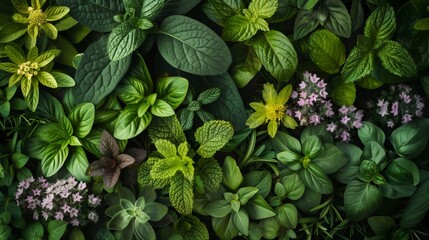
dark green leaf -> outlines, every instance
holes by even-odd
[[[381,60],[383,67],[392,73],[398,76],[403,77],[411,77],[417,75],[417,67],[413,59],[407,50],[400,44],[396,42],[392,41],[385,41],[385,42],[377,52],[377,53]]]
[[[390,141],[395,150],[396,153],[402,157],[409,159],[412,159],[416,157],[424,150],[424,146],[426,146],[429,136],[427,133],[429,130],[429,119],[419,119],[404,125],[393,131],[390,137]]]
[[[355,31],[361,27],[365,19],[363,6],[362,5],[361,0],[352,0],[350,15],[351,20],[352,24],[352,31]]]
[[[359,138],[364,145],[368,144],[371,140],[377,142],[380,146],[384,146],[385,140],[385,135],[384,133],[379,127],[372,123],[364,120],[363,125],[359,130],[358,128],[358,134]]]
[[[366,48],[359,45],[356,45],[352,50],[347,58],[342,70],[342,75],[346,83],[356,82],[371,73],[374,68],[375,62],[374,53]]]
[[[298,209],[307,213],[310,213],[310,210],[315,207],[321,204],[321,201],[322,195],[316,191],[309,189],[311,188],[306,188],[304,193],[302,196],[302,197],[295,201],[292,201],[292,205],[293,203]]]
[[[284,132],[279,131],[272,140],[273,147],[276,152],[279,152],[287,150],[299,154],[301,153],[301,144],[298,139],[295,138],[291,136]]]
[[[229,215],[225,216],[227,217],[221,218],[212,218],[212,225],[215,232],[217,236],[219,236],[224,239],[232,239],[238,235],[238,231],[236,227],[234,225],[232,221],[232,217]]]
[[[336,105],[341,106],[350,106],[354,104],[356,96],[356,88],[354,83],[344,83],[344,81],[340,78],[336,77],[332,79],[331,78],[330,83],[332,83],[331,87],[329,90],[329,96],[330,94],[332,100]]]
[[[39,100],[39,104],[35,113],[42,117],[46,118],[53,121],[57,121],[61,118],[60,117],[65,115],[64,112],[63,108],[60,102],[56,98],[49,94],[45,92],[41,92],[44,94],[41,94]]]
[[[414,227],[420,223],[427,215],[429,208],[429,201],[426,200],[429,198],[429,180],[426,180],[420,184],[414,194],[410,198],[406,207],[405,207],[403,215],[400,221],[400,226],[404,228],[410,228]]]
[[[347,155],[342,152],[338,147],[332,144],[327,143],[325,144],[324,145],[324,149],[322,152],[312,159],[311,163],[312,163],[316,165],[322,169],[327,174],[331,174],[336,172],[342,167],[349,163],[349,159]]]
[[[68,170],[77,180],[82,181],[88,182],[91,178],[84,173],[88,170],[89,163],[84,150],[82,147],[76,147],[73,153],[68,160],[66,164],[66,166]]]
[[[342,183],[347,184],[356,179],[356,177],[359,172],[359,167],[361,162],[361,158],[363,151],[359,148],[356,146],[352,144],[342,143],[337,143],[336,146],[342,150],[347,156],[350,159],[349,163],[344,166],[336,172],[334,176],[338,181]]]
[[[386,152],[382,146],[376,142],[375,141],[371,141],[367,143],[366,144],[363,152],[362,159],[374,161],[373,162],[380,166],[386,159]]]
[[[203,180],[205,189],[209,192],[213,192],[217,190],[219,187],[222,181],[223,174],[222,173],[222,169],[217,161],[213,158],[203,158],[198,161],[197,173],[201,178]]]
[[[324,151],[324,148],[323,143],[319,137],[317,136],[310,136],[303,141],[302,146],[302,154],[305,156],[307,156],[312,159],[312,158],[316,156],[320,153]]]
[[[247,213],[242,209],[241,209],[237,212],[233,212],[231,215],[232,221],[234,225],[237,229],[240,232],[244,235],[248,236],[249,224],[249,217]]]
[[[262,64],[260,60],[257,56],[254,50],[250,47],[244,44],[237,44],[231,49],[231,53],[233,58],[232,66],[230,72],[237,86],[237,87],[241,88],[247,85],[250,80],[258,73],[262,66]]]
[[[256,194],[247,204],[243,206],[243,207],[249,215],[250,218],[256,220],[268,218],[275,216],[275,212],[269,204],[265,201],[263,197],[258,194]]]
[[[169,104],[173,109],[176,109],[183,101],[185,99],[189,84],[187,79],[180,77],[165,77],[158,80],[156,93],[158,94],[158,98],[163,100]]]
[[[198,240],[209,239],[209,233],[205,224],[196,217],[191,215],[186,215],[188,216],[182,216],[176,224],[175,222],[174,228],[182,235],[184,239],[191,239]]]
[[[374,10],[368,18],[366,22],[364,32],[366,36],[372,39],[376,40],[376,48],[380,46],[384,41],[390,39],[396,29],[396,25],[395,14],[393,7],[392,7],[387,4],[382,4]]]
[[[148,126],[152,119],[152,115],[150,112],[146,112],[142,117],[139,117],[137,112],[139,107],[136,105],[128,105],[119,115],[115,126],[114,133],[114,137],[121,140],[129,139],[134,137],[141,133]]]
[[[326,129],[326,124],[321,124],[317,125],[311,125],[305,128],[301,134],[300,141],[303,142],[308,138],[315,135],[315,136],[319,136],[322,138],[322,142],[325,143],[333,143],[334,142],[332,136]]]
[[[222,199],[223,200],[214,200],[205,205],[204,210],[206,213],[213,217],[220,218],[224,217],[229,214],[232,210],[231,208],[231,204],[227,201]]]
[[[292,200],[296,200],[300,199],[302,195],[303,195],[305,190],[305,186],[303,182],[301,180],[297,173],[292,173],[281,177],[281,182],[285,190],[285,196],[290,199]]]
[[[328,11],[328,16],[326,20],[323,25],[326,28],[330,30],[337,35],[346,38],[350,37],[352,31],[351,20],[350,16],[345,6],[341,0],[328,0],[324,3]]]
[[[368,217],[367,221],[373,231],[378,235],[384,235],[390,232],[391,228],[396,225],[395,224],[394,220],[389,216],[370,216],[372,217]]]
[[[302,168],[299,172],[298,171],[300,179],[304,182],[305,186],[321,194],[329,194],[333,191],[333,187],[329,177],[326,174],[321,168],[313,164],[309,164],[307,168],[303,169]]]
[[[264,198],[268,197],[269,194],[271,190],[272,182],[272,176],[270,172],[268,171],[252,171],[244,175],[243,182],[242,186],[251,186],[255,187],[259,189],[258,194]]]
[[[366,218],[376,211],[380,206],[382,202],[383,196],[382,192],[378,188],[373,185],[369,183],[362,182],[358,180],[355,180],[348,184],[344,193],[344,203],[345,211],[349,219],[353,221],[358,221],[362,220]]]
[[[295,229],[297,225],[298,219],[298,213],[297,209],[293,204],[287,203],[280,206],[276,209],[277,214],[276,217],[280,224],[288,229]]]
[[[63,235],[66,229],[67,225],[67,223],[63,221],[51,220],[48,222],[48,226],[49,240],[60,240]]]
[[[123,58],[128,56],[141,45],[144,41],[147,35],[146,30],[143,30],[132,25],[128,22],[124,22],[118,26],[113,29],[109,36],[107,43],[107,47],[109,58],[113,61],[119,60]]]
[[[241,13],[241,11],[244,7],[244,4],[242,0],[209,0],[203,4],[202,8],[205,14],[213,21],[222,26],[224,26],[225,22],[228,18]]]
[[[175,15],[183,15],[198,5],[201,1],[202,0],[165,0],[165,2],[161,11],[158,16],[158,18],[161,18],[166,16]]]
[[[317,18],[317,14],[318,13],[313,10],[300,10],[297,15],[295,19],[294,29],[293,34],[294,40],[298,40],[304,37],[311,32],[316,29],[319,23]]]

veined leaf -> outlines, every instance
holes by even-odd
[[[210,158],[226,144],[232,137],[234,133],[234,130],[231,123],[225,121],[219,120],[214,120],[205,123],[204,125],[196,130],[195,135],[196,140],[200,145],[197,151],[198,154],[205,158]]]
[[[69,119],[73,126],[73,132],[75,136],[79,138],[83,138],[90,132],[94,122],[95,114],[95,106],[91,103],[83,103],[78,105],[72,110],[72,111],[69,116]]]
[[[262,18],[269,18],[273,16],[277,9],[278,5],[278,1],[276,0],[252,0],[248,8],[251,12],[258,16]]]
[[[177,172],[170,180],[170,184],[169,195],[172,206],[181,214],[188,215],[192,213],[193,203],[193,187],[192,182],[189,181],[181,172]]]
[[[138,116],[138,105],[128,105],[119,115],[115,126],[114,135],[115,138],[122,140],[133,138],[139,134],[148,126],[152,119],[152,114],[149,112],[147,112],[141,117]]]
[[[180,218],[174,226],[174,229],[179,232],[181,236],[185,239],[194,240],[200,240],[209,239],[209,233],[204,223],[202,222],[196,217],[192,215],[185,215],[181,217]]]
[[[160,139],[165,139],[176,145],[178,145],[187,140],[182,129],[180,123],[175,115],[174,115],[170,117],[158,118],[160,117],[155,117],[151,123],[148,129],[148,135],[152,142],[154,142]]]
[[[231,17],[235,15],[240,14],[242,9],[244,8],[244,4],[242,0],[209,0],[203,4],[202,8],[205,14],[213,21],[222,26],[224,26],[226,20]]]
[[[183,101],[185,99],[189,84],[187,79],[180,77],[166,77],[159,79],[157,85],[157,90],[158,98],[163,100],[167,103],[174,109],[176,109]]]
[[[417,67],[413,59],[408,51],[400,44],[396,42],[388,40],[378,49],[377,53],[381,60],[383,67],[392,73],[401,77],[414,77],[417,73]]]
[[[255,35],[259,29],[256,23],[251,21],[252,20],[247,17],[242,15],[236,15],[229,18],[225,21],[225,26],[222,31],[222,38],[226,41],[241,42],[249,39]]]
[[[359,221],[365,219],[378,209],[382,202],[383,196],[382,192],[375,186],[368,183],[356,180],[348,184],[344,193],[344,203],[345,211],[350,220],[355,221]]]
[[[233,57],[233,61],[232,66],[230,72],[237,86],[237,87],[241,88],[247,85],[248,82],[258,73],[262,66],[262,64],[255,52],[252,48],[244,44],[237,44],[231,49],[231,53]]]
[[[88,169],[89,163],[87,157],[83,148],[81,147],[77,147],[66,164],[66,166],[68,170],[77,180],[82,181],[88,182],[91,178],[85,174],[86,170]]]
[[[337,35],[346,38],[350,37],[352,29],[351,20],[350,16],[345,6],[341,0],[328,0],[324,2],[324,3],[328,11],[328,16],[326,20],[323,25],[326,28],[330,30]]]
[[[196,174],[200,176],[204,183],[204,186],[207,192],[212,192],[216,191],[219,187],[221,182],[222,182],[223,176],[222,169],[216,159],[212,158],[202,158],[204,159],[200,159],[197,163]]]
[[[123,10],[123,0],[114,0],[110,1],[104,0],[93,1],[81,0],[57,0],[58,5],[68,6],[70,10],[69,14],[75,19],[79,22],[90,27],[92,30],[100,32],[108,32],[112,31],[114,27],[119,24],[114,20],[114,16],[120,14]]]
[[[165,60],[172,66],[189,73],[200,75],[216,75],[225,72],[228,68],[232,61],[230,53],[224,41],[213,31],[206,26],[199,22],[190,18],[183,16],[174,15],[166,18],[161,24],[157,42],[159,51]]]
[[[330,95],[333,102],[339,106],[350,106],[355,102],[356,94],[356,88],[354,83],[344,83],[341,78],[335,77],[330,81],[332,87],[329,91],[329,95]]]
[[[377,48],[386,40],[390,39],[395,31],[396,30],[396,26],[395,13],[392,7],[387,4],[383,4],[376,8],[367,19],[366,24],[364,30],[365,36],[370,38],[376,40],[375,48]]]
[[[123,22],[122,24],[114,28],[112,32],[110,33],[107,44],[107,48],[109,57],[112,61],[119,60],[129,55],[141,45],[144,41],[147,35],[146,31],[139,28],[133,26],[128,22]]]
[[[146,81],[141,80],[134,77],[128,76],[126,76],[118,85],[115,90],[115,92],[119,99],[126,104],[138,104],[144,100],[148,95],[152,93],[152,89],[150,84]]]
[[[329,194],[333,191],[333,187],[329,177],[327,175],[322,169],[316,165],[310,163],[306,169],[301,169],[299,172],[299,176],[300,178],[306,186],[307,187],[321,194]]]
[[[129,67],[131,60],[131,56],[129,56],[117,61],[110,61],[106,48],[107,44],[107,37],[102,37],[100,40],[94,43],[87,48],[80,63],[75,75],[76,86],[71,89],[73,95],[77,103],[90,102],[97,104],[104,98],[113,91],[118,83],[126,73]]]
[[[314,32],[310,35],[309,42],[309,46],[310,56],[313,62],[322,70],[331,74],[334,74],[340,71],[342,65],[344,64],[346,56],[345,52],[345,48],[338,37],[328,30],[319,30]]]
[[[174,144],[167,140],[163,139],[159,139],[154,142],[154,144],[158,152],[162,155],[167,158],[171,157],[175,157],[177,154],[176,146]]]
[[[46,149],[45,149],[43,158],[41,161],[41,167],[43,174],[47,177],[49,177],[55,174],[63,165],[69,153],[69,151],[68,147],[63,147],[61,146],[63,145],[54,143],[55,144],[49,144]]]
[[[375,60],[374,53],[368,49],[367,49],[358,45],[353,48],[344,65],[342,71],[342,73],[345,83],[351,83],[359,80],[371,73],[374,68]]]
[[[427,132],[429,128],[429,119],[419,119],[404,125],[400,127],[393,131],[390,137],[390,141],[396,153],[402,157],[409,159],[415,158],[424,150],[424,146],[426,146],[428,140],[428,136]]]
[[[288,81],[295,71],[297,67],[298,61],[297,54],[292,44],[288,38],[282,33],[274,30],[269,31],[260,33],[251,39],[250,43],[261,61],[263,65],[270,73],[273,77],[279,81]]]
[[[365,19],[364,12],[363,8],[362,3],[360,0],[353,0],[351,5],[350,16],[350,17],[352,21],[352,31],[355,31],[361,27]]]
[[[298,13],[295,19],[293,35],[294,40],[298,40],[304,37],[311,32],[316,29],[319,24],[316,12],[315,12],[311,10],[307,10],[301,9]]]
[[[246,211],[242,209],[241,209],[237,212],[232,212],[231,216],[233,224],[237,229],[240,232],[244,235],[246,236],[248,235],[249,227],[249,217]]]

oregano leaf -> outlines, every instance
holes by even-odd
[[[414,77],[417,73],[417,67],[411,55],[400,43],[393,41],[388,40],[378,49],[377,53],[381,60],[383,67],[392,73],[398,76],[403,77]]]
[[[193,203],[193,185],[191,181],[184,176],[181,172],[177,172],[171,179],[170,182],[169,195],[171,204],[179,213],[184,215],[188,215],[192,213]]]
[[[234,133],[234,130],[231,123],[221,120],[213,120],[208,122],[207,122],[201,127],[196,130],[195,135],[196,140],[200,145],[197,151],[198,154],[205,158],[210,158],[228,142],[232,137]]]
[[[177,231],[182,235],[184,239],[195,240],[204,240],[209,239],[209,233],[204,223],[202,222],[196,217],[192,215],[183,215],[183,216],[179,218],[179,219],[176,224],[175,222],[174,229]]]

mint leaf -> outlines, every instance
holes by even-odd
[[[255,15],[262,18],[269,18],[274,15],[277,9],[278,5],[278,1],[276,0],[252,0],[250,4],[249,5],[248,9]]]
[[[131,56],[129,56],[117,61],[111,61],[108,56],[107,49],[107,37],[102,37],[102,38],[88,47],[85,52],[74,77],[77,85],[71,89],[72,94],[77,103],[90,102],[94,103],[96,105],[101,101],[109,94],[113,91],[118,83],[126,73],[129,67],[131,60]]]
[[[258,73],[262,66],[262,64],[252,47],[250,47],[244,44],[237,44],[231,49],[231,53],[233,57],[233,62],[230,71],[235,82],[237,87],[241,88],[247,85],[250,80]]]
[[[114,27],[119,24],[114,20],[114,16],[120,14],[124,9],[122,0],[100,1],[74,0],[57,0],[58,5],[68,6],[70,10],[69,14],[76,20],[84,25],[89,26],[92,30],[100,32],[108,32],[112,31]]]
[[[369,37],[372,39],[376,40],[375,48],[377,48],[386,40],[390,39],[396,30],[396,26],[395,13],[392,7],[386,4],[385,4],[376,8],[371,14],[368,18],[365,25],[364,32],[365,36]]]
[[[196,130],[195,135],[196,140],[200,145],[197,151],[198,154],[205,158],[210,158],[226,144],[232,137],[234,133],[234,130],[230,122],[219,120],[213,120],[208,122],[207,122],[201,127]]]
[[[408,51],[400,44],[396,42],[388,40],[378,49],[377,53],[381,60],[383,67],[387,69],[390,72],[401,77],[411,77],[417,75],[417,67],[413,59]]]
[[[144,41],[146,37],[146,31],[139,28],[133,26],[128,22],[124,22],[118,26],[113,29],[109,36],[107,44],[107,48],[109,57],[112,61],[119,60],[129,55],[141,45]]]
[[[362,7],[362,2],[359,0],[353,0],[351,6],[350,15],[352,23],[352,31],[355,31],[361,27],[365,19],[363,5]]]
[[[311,32],[316,29],[319,23],[317,17],[317,12],[315,9],[314,11],[310,10],[300,10],[297,15],[295,19],[293,35],[294,40],[298,40],[304,37]]]
[[[142,4],[139,14],[140,19],[141,18],[144,18],[150,21],[154,20],[158,15],[160,13],[164,6],[165,2],[168,2],[168,0],[160,0],[144,1],[138,0],[143,3]]]
[[[164,139],[160,139],[154,142],[154,143],[157,150],[160,154],[167,158],[171,157],[175,157],[177,153],[175,145],[169,141]]]
[[[203,4],[202,8],[205,14],[213,21],[222,26],[224,26],[227,19],[235,15],[240,14],[242,9],[244,8],[244,4],[243,1],[239,0],[208,0]]]
[[[250,20],[249,17],[240,15],[235,15],[235,16],[228,18],[225,22],[225,26],[222,31],[222,38],[226,41],[241,42],[249,39],[256,34],[259,29],[256,24],[255,22],[251,22],[251,18]]]
[[[334,34],[328,30],[317,30],[310,35],[309,41],[308,45],[311,59],[320,69],[331,74],[334,74],[340,71],[341,67],[344,63],[346,57],[345,48],[340,39]]]
[[[174,67],[189,73],[200,75],[215,75],[226,71],[231,63],[232,59],[228,48],[223,40],[212,30],[203,24],[189,17],[174,15],[166,18],[161,24],[157,41],[158,48],[162,56],[168,63]]]
[[[335,34],[339,36],[347,38],[350,37],[352,30],[351,18],[344,4],[339,0],[328,0],[324,3],[328,11],[328,16],[326,20],[323,25],[326,28],[330,30]]]
[[[184,239],[188,239],[199,240],[209,239],[209,233],[204,223],[202,222],[196,217],[192,215],[184,215],[175,223],[174,228]]]
[[[212,192],[216,191],[219,187],[223,177],[222,169],[216,159],[212,158],[203,158],[198,161],[196,169],[196,174],[203,180],[205,188],[208,192]]]
[[[186,141],[186,138],[180,124],[175,114],[174,116],[161,118],[157,117],[153,118],[153,119],[148,129],[148,135],[152,142],[154,142],[160,139],[165,139],[176,145]]]
[[[288,81],[295,71],[297,67],[298,61],[297,54],[292,44],[288,38],[282,33],[278,31],[273,30],[266,32],[260,33],[251,39],[250,43],[261,61],[263,65],[273,77],[279,81]]]
[[[374,68],[375,60],[373,52],[364,47],[358,45],[353,48],[344,65],[342,71],[342,75],[344,79],[345,83],[349,83],[357,81],[361,79],[371,73]]]
[[[171,179],[170,182],[169,195],[171,204],[179,213],[184,215],[188,215],[192,213],[193,203],[193,188],[192,184],[181,172],[177,172]]]

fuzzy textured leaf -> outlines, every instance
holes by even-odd
[[[176,145],[186,141],[186,138],[182,129],[180,123],[175,115],[174,116],[168,117],[163,118],[155,117],[151,123],[148,129],[149,134],[148,135],[152,142],[154,142],[160,139],[165,139]]]
[[[114,28],[112,32],[110,33],[107,44],[107,48],[109,57],[112,61],[119,60],[129,55],[141,45],[144,41],[147,35],[146,31],[139,28],[132,26],[129,22],[125,22],[120,25]]]
[[[368,18],[365,25],[364,32],[365,36],[369,37],[372,39],[376,40],[376,47],[386,40],[390,39],[394,33],[396,29],[396,24],[395,13],[393,8],[387,4],[383,4],[376,8],[371,14]]]
[[[198,161],[196,170],[196,174],[200,176],[204,183],[204,186],[207,192],[212,192],[216,191],[219,187],[223,177],[222,169],[217,161],[213,158],[203,158]]]
[[[197,151],[198,154],[205,158],[210,158],[226,144],[232,137],[234,133],[234,128],[233,130],[232,124],[226,121],[218,120],[213,120],[208,122],[207,122],[201,127],[196,130],[195,135],[196,140],[200,145]]]
[[[170,180],[170,184],[169,195],[172,206],[181,214],[187,215],[192,213],[193,203],[193,185],[181,172],[177,172]]]

